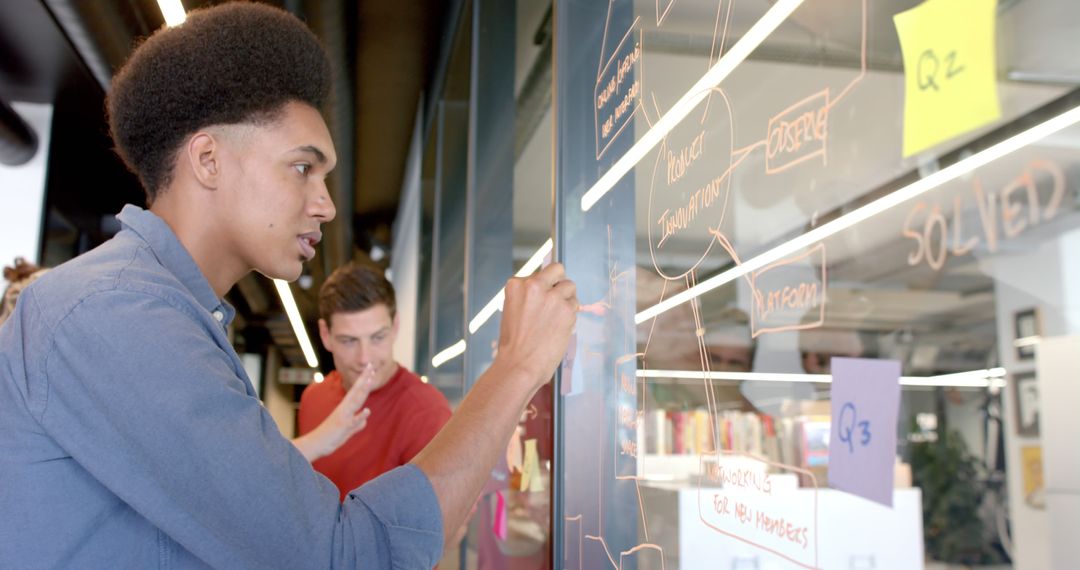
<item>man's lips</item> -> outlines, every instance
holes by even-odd
[[[321,232],[316,231],[298,235],[297,240],[300,245],[301,251],[304,257],[309,260],[313,258],[315,254],[315,247],[321,240]]]

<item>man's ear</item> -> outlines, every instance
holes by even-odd
[[[331,348],[330,342],[331,338],[328,322],[324,319],[320,318],[318,321],[320,339],[324,347],[329,352]]]
[[[222,144],[212,135],[204,131],[200,131],[191,137],[185,146],[185,153],[186,163],[189,167],[195,179],[204,187],[214,189],[218,187],[221,175],[222,157]]]

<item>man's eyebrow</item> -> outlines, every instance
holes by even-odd
[[[325,153],[318,148],[312,145],[305,145],[299,147],[295,150],[303,152],[307,152],[312,154],[316,157],[317,161],[321,164],[327,164],[327,157]]]

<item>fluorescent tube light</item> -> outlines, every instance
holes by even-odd
[[[475,334],[491,317],[497,310],[501,310],[505,295],[504,289],[501,289],[481,310],[470,322],[468,328],[470,334]],[[530,275],[539,268],[546,256],[551,252],[553,245],[553,241],[549,238],[526,262],[516,274],[517,277],[526,277]]]
[[[308,336],[307,332],[289,285],[286,281],[275,279],[273,281],[289,320],[307,363],[310,368],[318,368],[319,364],[316,354]]]
[[[157,0],[158,4],[166,23],[170,27],[178,26],[186,21],[186,13],[181,0]]]
[[[730,372],[670,370],[647,370],[637,370],[636,377],[643,378],[707,379],[717,380],[791,382],[804,382],[831,383],[832,379],[831,375],[821,374]],[[910,386],[974,387],[981,388],[993,386],[1003,386],[1006,372],[1002,367],[986,370],[979,370],[928,377],[918,377],[904,376],[900,378],[900,384]]]
[[[466,348],[466,343],[463,338],[453,345],[441,351],[432,358],[432,363],[433,367],[438,368],[443,364],[463,354]]]
[[[799,236],[698,284],[637,314],[634,322],[640,324],[674,307],[832,236],[889,209],[923,194],[945,183],[962,176],[1059,131],[1080,122],[1080,107],[1076,107],[910,184],[838,218]]]
[[[717,380],[728,380],[739,381],[746,380],[784,382],[831,382],[831,376],[823,374],[764,373],[743,372],[697,371],[669,370],[637,370],[637,377],[646,378],[708,379]]]
[[[700,101],[708,95],[709,90],[718,85],[741,63],[793,12],[802,4],[804,0],[780,0],[774,4],[734,46],[687,91],[657,123],[650,128],[581,198],[581,211],[588,211],[628,172],[698,105]]]
[[[553,240],[549,238],[524,264],[515,275],[518,277],[527,277],[537,270],[541,265],[547,255],[551,252],[553,245]]]
[[[491,317],[497,310],[501,310],[505,295],[504,289],[501,289],[481,310],[470,322],[468,328],[470,334],[475,334]]]

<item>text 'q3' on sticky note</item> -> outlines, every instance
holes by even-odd
[[[831,395],[831,420],[829,444],[828,479],[831,487],[891,507],[893,502],[897,432],[900,397],[900,380],[901,366],[899,361],[833,357],[831,361],[832,378]]]
[[[903,56],[905,75],[905,94],[903,140],[903,156],[907,157],[998,119],[1001,113],[996,81],[995,33],[997,0],[928,0],[918,6],[894,16]]]

